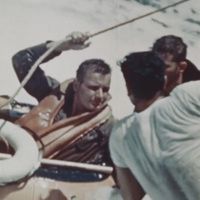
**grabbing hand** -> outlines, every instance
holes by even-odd
[[[58,50],[62,51],[71,49],[76,50],[80,50],[86,48],[90,45],[90,42],[88,41],[89,37],[89,33],[73,32],[71,34],[67,35],[65,39],[62,44],[58,47]]]

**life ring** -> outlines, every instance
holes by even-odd
[[[39,153],[38,148],[34,140],[31,136],[27,131],[14,124],[10,122],[6,122],[4,126],[1,128],[0,133],[0,137],[4,138],[9,144],[9,145],[13,147],[15,154],[11,157],[7,159],[0,160],[0,185],[4,185],[8,183],[15,182],[27,176],[32,174],[39,166],[40,164]],[[3,120],[0,120],[0,124],[2,124]]]

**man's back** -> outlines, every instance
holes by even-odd
[[[199,181],[200,177],[200,171],[199,173],[200,164],[199,160],[200,160],[200,115],[200,81],[196,81],[192,82],[186,83],[179,86],[173,90],[169,97],[166,98],[156,107],[154,109],[151,116],[151,122],[152,124],[159,142],[159,146],[161,153],[161,159],[163,165],[171,175],[173,179],[185,194],[187,198],[193,200],[200,199],[200,185]]]
[[[151,130],[152,124],[150,118],[151,113],[152,109],[158,105],[158,104],[163,101],[162,99],[157,101],[147,109],[141,113],[137,113],[122,120],[115,128],[111,137],[111,155],[114,162],[119,167],[126,168],[128,167],[142,186],[146,193],[149,194],[152,199],[158,200],[162,199],[163,200],[185,200],[187,199],[171,176],[168,170],[162,163],[163,162],[162,153],[160,150],[159,143],[158,139],[154,131]]]

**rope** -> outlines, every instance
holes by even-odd
[[[21,83],[21,84],[14,94],[11,97],[6,103],[0,106],[0,109],[6,105],[12,102],[19,92],[26,84],[33,74],[41,62],[52,52],[60,45],[66,40],[64,39],[57,42],[50,48],[40,57],[39,58],[31,68],[29,72],[26,76]],[[118,24],[105,29],[99,31],[90,35],[89,37],[91,38],[109,31],[125,25],[131,23],[135,21],[146,17],[167,9],[173,7],[174,7],[187,1],[190,1],[188,0],[181,0],[181,1],[174,3],[156,10],[145,14],[129,20]]]
[[[17,96],[20,91],[26,84],[33,74],[41,62],[52,52],[60,45],[65,41],[65,39],[61,39],[63,40],[58,41],[41,56],[39,58],[34,64],[26,76],[21,83],[19,87],[16,91],[7,102],[0,106],[0,109],[5,106],[12,102],[16,96]],[[169,8],[174,7],[187,1],[190,1],[188,0],[182,0],[177,2],[161,8],[151,12],[145,14],[129,20],[118,24],[105,29],[99,31],[90,35],[89,37],[91,38],[109,31],[125,25],[131,23],[135,21],[146,17],[165,10]],[[5,122],[0,125],[0,132],[3,126],[4,126]]]
[[[19,87],[16,91],[10,98],[7,102],[0,106],[0,109],[5,106],[12,102],[19,92],[29,80],[37,68],[46,57],[52,52],[60,45],[66,40],[64,39],[59,41],[58,41],[50,48],[41,56],[38,59],[31,68],[30,70],[21,83]]]
[[[30,70],[21,83],[19,87],[16,91],[10,98],[9,100],[2,105],[1,104],[0,109],[5,106],[11,103],[20,91],[29,80],[41,62],[52,52],[60,45],[65,41],[65,39],[61,39],[63,40],[58,41],[50,48],[41,56],[38,59],[31,68]],[[0,133],[2,129],[6,122],[5,120],[0,126]]]
[[[109,31],[125,25],[141,19],[154,14],[165,10],[169,8],[174,7],[187,1],[190,1],[188,0],[183,0],[178,2],[177,2],[161,8],[151,12],[145,14],[134,18],[124,22],[118,24],[105,29],[99,31],[90,35],[90,37],[93,37]]]

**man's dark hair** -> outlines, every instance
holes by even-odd
[[[81,63],[77,71],[76,76],[76,77],[79,82],[83,82],[85,76],[88,71],[93,72],[99,73],[105,75],[105,74],[109,74],[111,73],[111,69],[110,66],[101,59],[89,59]]]
[[[187,51],[187,45],[183,42],[182,38],[179,37],[174,35],[166,35],[156,40],[153,45],[152,50],[154,52],[159,54],[162,53],[169,53],[173,55],[175,63],[176,62],[184,61],[186,59]]]
[[[121,70],[125,79],[128,91],[133,93],[135,97],[139,98],[140,99],[145,99],[147,100],[152,98],[158,91],[163,90],[164,85],[165,65],[163,61],[154,53],[150,51],[146,52],[140,52],[132,53],[128,55],[124,58],[124,61],[120,64],[121,68]]]

